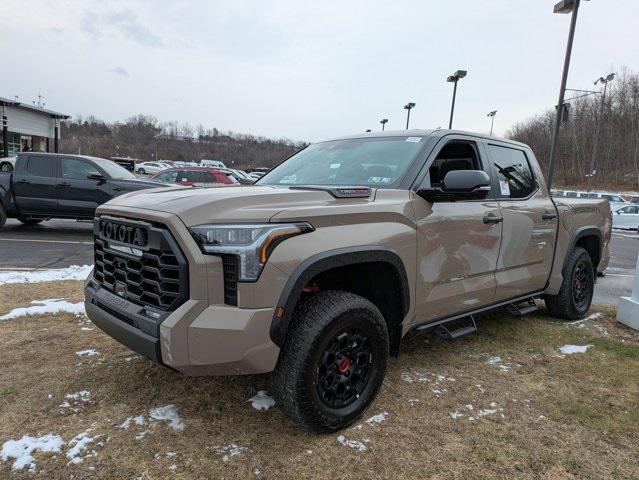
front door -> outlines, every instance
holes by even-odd
[[[496,285],[495,274],[502,232],[500,208],[491,191],[486,199],[480,201],[428,202],[411,191],[415,213],[417,228],[417,287],[416,310],[417,322],[422,323],[480,308],[494,301]],[[477,144],[474,140],[455,136],[445,136],[438,144],[428,160],[423,180],[418,180],[419,188],[430,188],[438,186],[448,172],[455,170],[483,170],[489,172],[487,165],[481,155]]]
[[[496,300],[506,300],[526,295],[544,289],[550,274],[554,253],[554,245],[558,224],[557,211],[544,184],[536,179],[543,178],[531,151],[511,144],[502,144],[487,142],[486,148],[497,182],[496,188],[503,219],[503,234],[496,275],[497,285]]]
[[[13,186],[16,203],[21,214],[43,216],[55,216],[58,211],[58,203],[56,193],[56,188],[58,181],[58,158],[50,155],[29,155],[26,162],[17,162],[17,168],[13,175]]]
[[[98,206],[111,198],[104,187],[105,180],[101,181],[87,178],[89,174],[105,174],[94,165],[79,158],[61,157],[61,176],[57,191],[60,212],[61,216],[92,218]]]

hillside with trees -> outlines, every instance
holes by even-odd
[[[147,161],[157,160],[196,161],[203,159],[222,160],[228,167],[243,168],[262,166],[272,167],[305,146],[306,144],[285,139],[274,139],[230,132],[222,132],[215,128],[207,129],[200,125],[194,128],[187,124],[181,125],[176,122],[160,122],[152,116],[139,115],[122,122],[109,123],[90,116],[85,118],[79,117],[62,124],[62,133],[61,152],[90,155],[107,158],[114,156],[127,156]]]
[[[605,103],[602,108],[602,95],[594,95],[580,98],[570,102],[568,120],[562,124],[554,175],[554,185],[581,188],[586,187],[592,156],[597,117],[601,110],[601,121],[596,172],[593,182],[593,189],[626,190],[639,190],[639,75],[625,69],[617,73],[614,80],[609,83]],[[549,110],[544,113],[515,125],[506,133],[507,137],[526,143],[532,147],[545,172],[547,171],[549,153],[555,114],[554,110]]]

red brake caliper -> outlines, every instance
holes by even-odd
[[[347,357],[343,357],[340,361],[338,367],[339,371],[343,374],[347,372],[350,368],[351,366],[351,362],[349,358]]]

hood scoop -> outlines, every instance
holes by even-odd
[[[335,198],[370,198],[372,191],[371,187],[362,186],[331,186],[309,185],[307,186],[294,186],[288,187],[292,190],[303,190],[324,191],[330,194]]]

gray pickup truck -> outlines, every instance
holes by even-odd
[[[544,299],[550,315],[566,319],[582,318],[590,308],[597,274],[607,267],[611,225],[610,209],[606,200],[552,200],[533,151],[522,143],[465,132],[416,130],[371,133],[316,143],[292,156],[251,186],[218,189],[178,187],[125,194],[98,208],[95,224],[95,267],[85,286],[87,314],[97,326],[119,341],[152,360],[190,375],[228,375],[272,372],[272,392],[283,413],[316,432],[335,431],[353,422],[373,401],[383,381],[389,355],[399,356],[401,339],[415,329],[432,328],[448,339],[475,331],[477,314],[501,308],[520,315],[537,309],[536,299]]]

